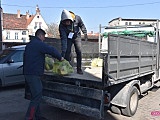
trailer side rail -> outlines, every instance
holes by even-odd
[[[151,42],[143,40],[139,40],[139,39],[127,36],[117,35],[110,34],[108,37],[108,51],[106,61],[107,68],[105,69],[106,75],[109,75],[113,77],[108,77],[108,80],[111,81],[110,85],[122,82],[136,78],[141,77],[148,74],[152,74],[155,72],[156,66],[156,43]]]

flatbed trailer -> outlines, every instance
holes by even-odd
[[[120,35],[109,34],[106,40],[108,46],[106,47],[108,48],[106,53],[101,53],[101,58],[103,59],[103,63],[102,67],[83,66],[84,75],[80,75],[76,73],[74,73],[68,76],[63,76],[53,75],[52,73],[48,72],[45,73],[42,80],[44,88],[43,91],[43,100],[47,103],[53,106],[58,107],[70,111],[93,117],[100,119],[104,119],[104,113],[109,109],[113,112],[121,114],[128,116],[133,116],[136,112],[138,105],[138,96],[142,94],[152,88],[157,81],[159,81],[159,47],[158,43],[141,40],[133,37]]]

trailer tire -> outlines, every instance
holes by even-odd
[[[122,114],[130,117],[134,115],[136,112],[138,105],[138,98],[139,100],[138,95],[138,89],[134,86],[133,86],[130,91],[128,95],[129,95],[127,101],[127,107],[123,108],[121,108]]]

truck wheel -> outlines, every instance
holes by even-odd
[[[121,108],[122,114],[130,117],[134,115],[137,109],[138,105],[138,90],[134,85],[129,93],[129,96],[127,100],[127,107],[125,108]]]

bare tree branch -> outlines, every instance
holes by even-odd
[[[48,37],[57,38],[59,38],[59,34],[58,25],[54,23],[47,24],[48,26],[48,30],[47,31]]]

